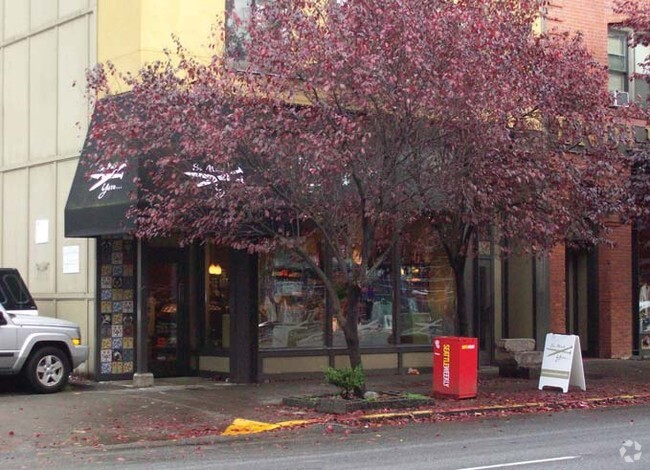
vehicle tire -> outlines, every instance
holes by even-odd
[[[59,391],[67,384],[70,371],[70,367],[68,359],[63,351],[58,348],[49,346],[43,347],[35,351],[28,360],[24,370],[24,374],[33,389],[39,393],[54,393]]]

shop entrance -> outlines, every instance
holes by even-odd
[[[583,355],[593,357],[597,356],[598,338],[597,313],[595,310],[596,304],[593,300],[598,298],[594,272],[596,260],[593,252],[586,249],[568,248],[566,252],[566,284],[567,290],[566,329],[567,333],[579,336]]]
[[[188,354],[187,350],[188,320],[187,310],[186,279],[187,275],[185,250],[177,248],[151,248],[147,248],[147,263],[148,297],[146,302],[147,316],[147,346],[148,369],[157,377],[183,376],[188,374]]]

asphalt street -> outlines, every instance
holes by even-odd
[[[384,426],[377,428],[348,429],[337,427],[330,431],[322,426],[232,439],[220,439],[199,446],[170,443],[153,447],[126,447],[114,446],[100,450],[84,449],[15,456],[0,463],[1,468],[57,468],[202,469],[342,469],[436,469],[473,470],[511,468],[534,469],[650,469],[650,414],[647,406],[578,410],[547,414],[525,414],[485,419],[473,418],[460,421]]]

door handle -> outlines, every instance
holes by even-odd
[[[178,288],[178,300],[177,311],[184,302],[185,289],[184,288],[184,283],[180,282],[179,281]]]

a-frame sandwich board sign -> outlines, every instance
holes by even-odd
[[[586,387],[579,336],[573,335],[563,335],[550,333],[546,336],[542,367],[539,382],[539,389],[541,390],[546,386],[563,388],[562,389],[565,394],[568,390],[570,385],[579,386],[581,390],[586,391]]]

